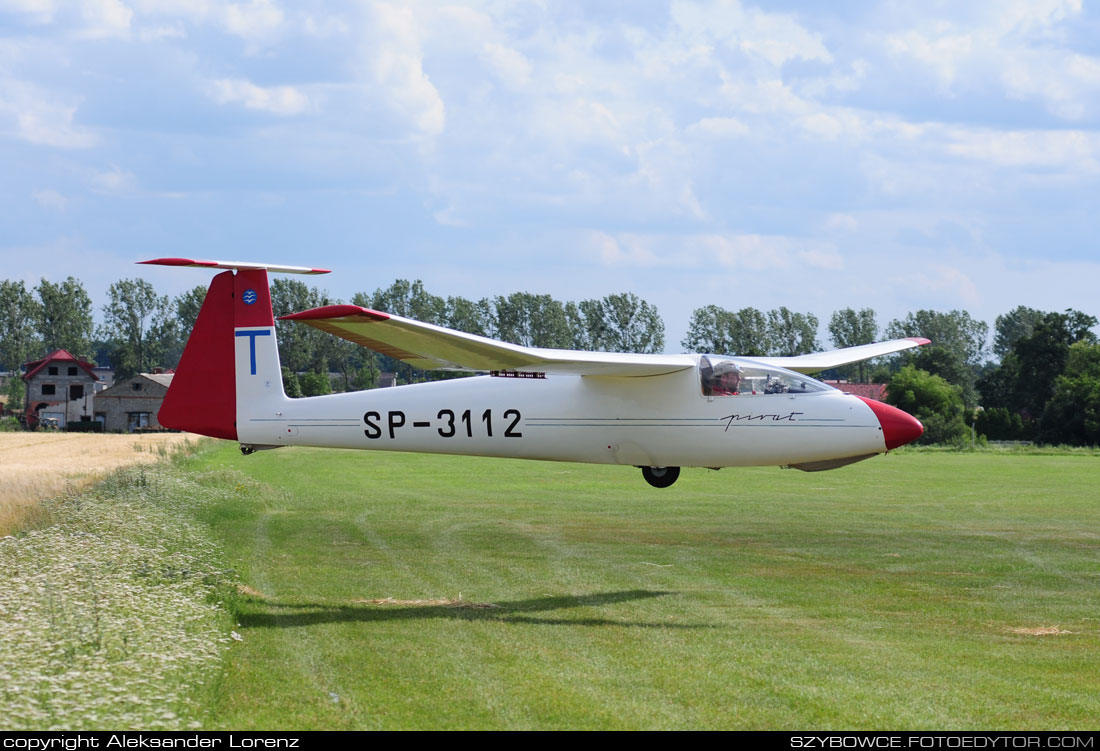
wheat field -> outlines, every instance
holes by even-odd
[[[35,523],[40,500],[83,489],[97,478],[114,469],[131,464],[153,462],[199,439],[195,435],[175,433],[163,433],[139,435],[47,432],[0,433],[0,538],[26,525]]]

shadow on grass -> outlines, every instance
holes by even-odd
[[[686,629],[713,628],[708,625],[623,621],[604,618],[551,618],[526,615],[530,613],[581,607],[597,607],[676,594],[668,591],[629,590],[578,596],[556,596],[479,605],[468,603],[413,605],[365,604],[296,603],[250,597],[238,602],[237,622],[244,628],[291,628],[330,623],[373,622],[430,619],[485,621],[515,624],[584,626],[613,626],[637,628]]]

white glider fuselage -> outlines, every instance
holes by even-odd
[[[744,358],[715,355],[657,355],[544,349],[507,343],[353,305],[329,305],[280,317],[297,325],[308,325],[421,369],[446,369],[491,373],[382,389],[295,399],[285,396],[267,270],[259,264],[168,258],[148,262],[162,265],[225,269],[213,279],[158,416],[161,425],[239,442],[244,453],[288,445],[487,456],[639,466],[650,485],[667,487],[677,479],[680,467],[790,466],[809,471],[830,469],[883,453],[918,438],[923,429],[918,420],[889,405],[840,392],[806,374],[926,344],[924,339],[895,340],[805,356]],[[268,266],[289,273],[322,273],[321,269]]]
[[[731,396],[703,396],[697,367],[654,376],[621,377],[548,374],[543,378],[479,376],[364,391],[294,399],[284,396],[273,335],[236,337],[237,439],[249,446],[309,446],[436,453],[647,466],[723,467],[810,463],[886,452],[880,420],[863,400],[830,388],[803,394],[747,394]]]

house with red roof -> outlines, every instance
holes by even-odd
[[[94,364],[78,359],[64,349],[58,349],[41,359],[24,364],[25,373],[22,377],[26,384],[25,415],[28,427],[34,427],[44,420],[63,428],[69,422],[94,419],[94,407],[95,385],[99,378],[94,371]]]

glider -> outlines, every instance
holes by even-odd
[[[811,373],[927,344],[927,339],[902,339],[809,355],[749,358],[698,354],[633,354],[561,350],[519,346],[353,305],[330,305],[281,317],[322,330],[419,368],[468,371],[481,376],[306,398],[289,398],[284,394],[267,272],[315,274],[328,270],[300,266],[163,258],[141,263],[225,270],[212,281],[157,419],[167,427],[240,442],[242,453],[291,445],[436,453],[627,465],[641,468],[645,481],[658,488],[675,483],[682,467],[788,466],[807,471],[832,469],[881,454],[917,439],[924,430],[919,420],[887,404],[848,394],[810,377]]]

